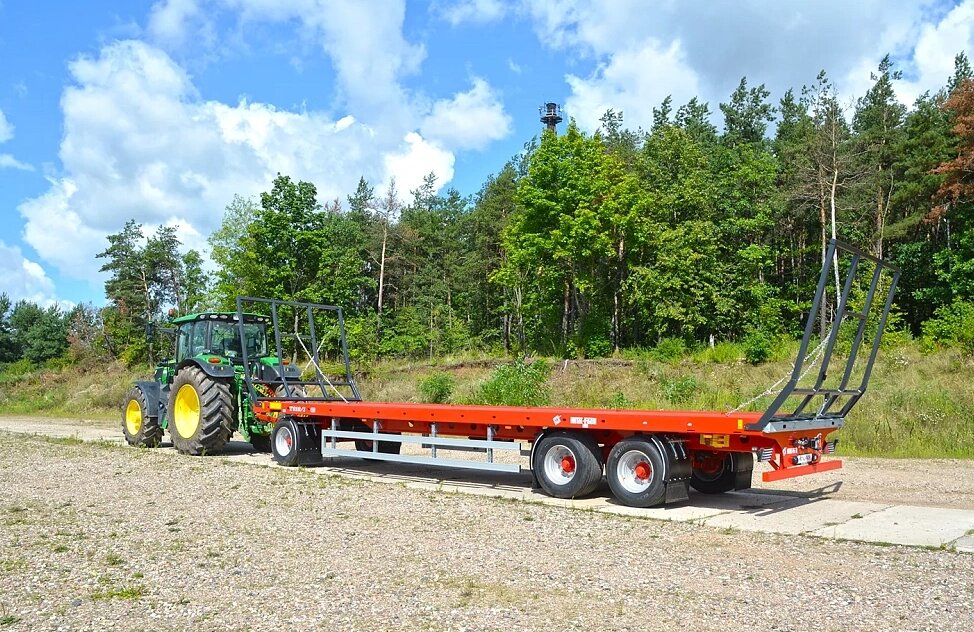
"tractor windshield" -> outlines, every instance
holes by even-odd
[[[242,356],[242,347],[239,338],[239,331],[236,323],[224,322],[213,322],[210,337],[211,348],[215,354],[233,358]],[[248,357],[259,357],[267,354],[266,335],[265,325],[256,323],[248,323],[243,326],[244,336]]]

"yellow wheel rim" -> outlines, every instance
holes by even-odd
[[[142,411],[139,402],[135,399],[131,399],[128,403],[125,412],[125,423],[128,433],[133,436],[137,435],[140,431],[142,426]]]
[[[173,416],[174,426],[179,435],[184,438],[192,438],[200,427],[200,399],[192,384],[184,384],[178,390],[175,398]]]

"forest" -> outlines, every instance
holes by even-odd
[[[678,106],[669,97],[655,108],[650,130],[626,128],[623,112],[607,110],[596,133],[587,134],[572,121],[560,133],[542,132],[468,198],[449,188],[442,193],[432,173],[416,191],[400,192],[394,182],[379,190],[364,179],[343,199],[319,201],[315,185],[280,174],[258,200],[237,196],[226,205],[221,227],[209,237],[212,272],[196,250],[183,253],[174,228],[165,226],[148,235],[134,219],[109,237],[101,255],[107,305],[80,305],[68,311],[0,296],[0,362],[72,362],[84,358],[118,358],[131,365],[151,360],[145,325],[164,322],[174,313],[233,308],[236,295],[332,304],[344,307],[351,351],[355,359],[428,358],[472,352],[519,357],[531,353],[562,358],[594,358],[665,345],[691,349],[730,341],[744,345],[752,362],[762,362],[774,341],[800,335],[829,239],[835,235],[903,269],[890,328],[929,347],[954,346],[974,353],[974,80],[968,58],[962,52],[941,91],[923,94],[908,108],[897,100],[893,85],[901,75],[887,56],[874,72],[868,92],[846,104],[824,70],[814,81],[771,102],[769,90],[744,78],[718,111],[697,98]]]

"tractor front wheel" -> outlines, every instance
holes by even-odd
[[[227,443],[231,435],[236,415],[231,381],[209,377],[197,366],[186,366],[177,374],[171,387],[168,410],[170,418],[169,428],[174,445],[179,452],[192,455],[217,452]]]
[[[163,436],[163,430],[159,424],[158,416],[153,417],[148,415],[147,399],[141,388],[137,386],[131,389],[126,398],[126,403],[122,412],[122,429],[126,440],[130,445],[154,448],[160,444]]]

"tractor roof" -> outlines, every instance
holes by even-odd
[[[233,322],[237,322],[237,312],[206,312],[202,313],[190,314],[173,319],[171,323],[178,324],[199,321],[207,321],[211,320],[216,321]],[[245,323],[260,323],[269,324],[271,320],[269,316],[247,313],[243,313],[243,319]]]

